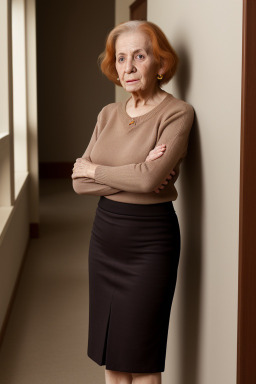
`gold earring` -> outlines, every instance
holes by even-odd
[[[162,80],[163,79],[163,75],[159,75],[158,73],[157,78],[158,80]]]

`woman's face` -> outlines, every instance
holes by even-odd
[[[116,41],[116,68],[121,84],[125,90],[132,93],[134,92],[153,91],[157,84],[157,75],[160,69],[159,64],[156,63],[153,53],[151,43],[149,37],[142,32],[137,31],[135,32],[129,32],[121,34]]]

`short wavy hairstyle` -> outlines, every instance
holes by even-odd
[[[99,56],[98,60],[101,70],[106,76],[110,80],[117,85],[121,85],[116,76],[118,76],[115,65],[116,58],[115,53],[115,46],[117,38],[123,33],[140,31],[146,34],[150,39],[152,46],[153,54],[157,63],[160,64],[164,64],[165,68],[164,76],[162,80],[158,80],[159,86],[168,83],[174,75],[176,71],[179,60],[176,52],[161,29],[155,24],[148,21],[134,20],[119,24],[112,30],[110,32],[107,36],[105,50]]]

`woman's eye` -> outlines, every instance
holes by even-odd
[[[123,62],[124,61],[124,57],[119,57],[118,60],[118,62]]]
[[[137,57],[139,59],[143,59],[144,57],[144,55],[142,54],[138,54]]]

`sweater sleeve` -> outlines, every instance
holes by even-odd
[[[107,184],[112,187],[120,189],[128,192],[147,193],[151,192],[169,175],[170,171],[174,169],[186,155],[190,130],[192,126],[194,118],[194,108],[189,104],[185,102],[181,110],[173,114],[165,120],[161,129],[161,133],[157,141],[156,146],[160,144],[166,144],[166,149],[163,155],[156,160],[119,166],[110,166],[98,165],[95,172],[95,179],[97,183]]]
[[[105,196],[109,195],[114,194],[120,191],[120,190],[103,183],[99,183],[92,178],[84,177],[72,179],[72,183],[74,191],[78,194],[85,194],[90,195]],[[96,142],[98,137],[98,132],[100,115],[99,113],[96,125],[89,143],[82,157],[90,161],[91,161],[90,155],[93,148]]]

